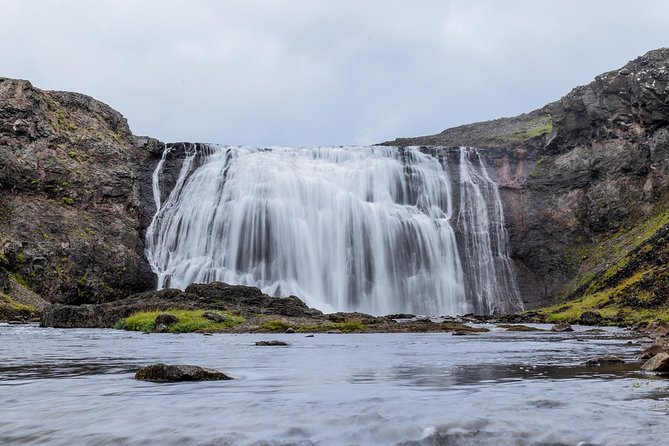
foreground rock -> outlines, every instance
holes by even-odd
[[[257,346],[286,346],[290,345],[286,342],[278,340],[272,340],[268,341],[259,341],[255,342],[256,347]]]
[[[161,363],[157,363],[142,368],[136,372],[135,377],[138,380],[161,383],[191,381],[206,381],[229,380],[234,379],[217,370],[191,365],[168,365]]]
[[[550,330],[552,332],[571,332],[574,330],[573,329],[569,323],[563,322],[559,322],[554,325]]]
[[[669,353],[664,352],[657,354],[643,364],[641,368],[645,371],[652,372],[660,373],[664,374],[669,373]]]

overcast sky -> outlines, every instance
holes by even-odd
[[[374,143],[398,137],[431,134],[456,125],[522,113],[543,106],[604,71],[615,69],[649,50],[669,45],[669,0],[526,1],[258,0],[221,1],[211,0],[31,0],[0,0],[0,76],[29,79],[38,88],[77,91],[101,99],[125,115],[134,133],[153,136],[165,141],[198,141],[231,144],[307,146]]]

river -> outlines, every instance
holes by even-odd
[[[669,380],[639,373],[637,364],[597,368],[582,367],[583,362],[593,355],[616,354],[631,362],[640,350],[639,340],[629,331],[608,328],[604,333],[590,333],[580,326],[575,333],[508,333],[491,325],[491,332],[473,336],[453,336],[449,334],[317,334],[312,338],[301,334],[265,334],[167,335],[91,329],[56,329],[0,324],[0,445],[396,445],[645,445],[666,443],[669,421]],[[183,363],[217,368],[235,378],[231,381],[195,383],[157,384],[136,381],[132,375],[140,367],[154,362]],[[290,343],[289,347],[255,347],[255,340],[281,339]]]

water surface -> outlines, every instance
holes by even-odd
[[[355,445],[633,445],[664,444],[669,423],[669,381],[638,373],[638,364],[596,368],[582,367],[583,361],[596,354],[617,354],[632,362],[641,347],[629,332],[611,328],[605,333],[504,333],[501,329],[475,336],[452,336],[448,334],[386,334],[316,335],[312,338],[299,334],[263,335],[173,335],[85,329],[62,330],[0,324],[0,445]],[[237,379],[231,381],[196,383],[156,384],[134,381],[133,374],[139,366],[156,362],[185,363],[217,368]],[[290,342],[290,347],[255,347],[255,340],[280,339]]]

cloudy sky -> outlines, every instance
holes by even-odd
[[[374,143],[398,137],[436,133],[448,127],[530,111],[564,95],[574,86],[589,82],[595,75],[618,67],[651,49],[669,45],[669,2],[665,0],[561,0],[557,1],[415,0],[250,0],[228,1],[206,0],[0,0],[0,76],[30,79],[38,88],[77,91],[96,97],[125,114],[134,133],[153,136],[165,141],[200,141],[232,144],[305,146]]]

